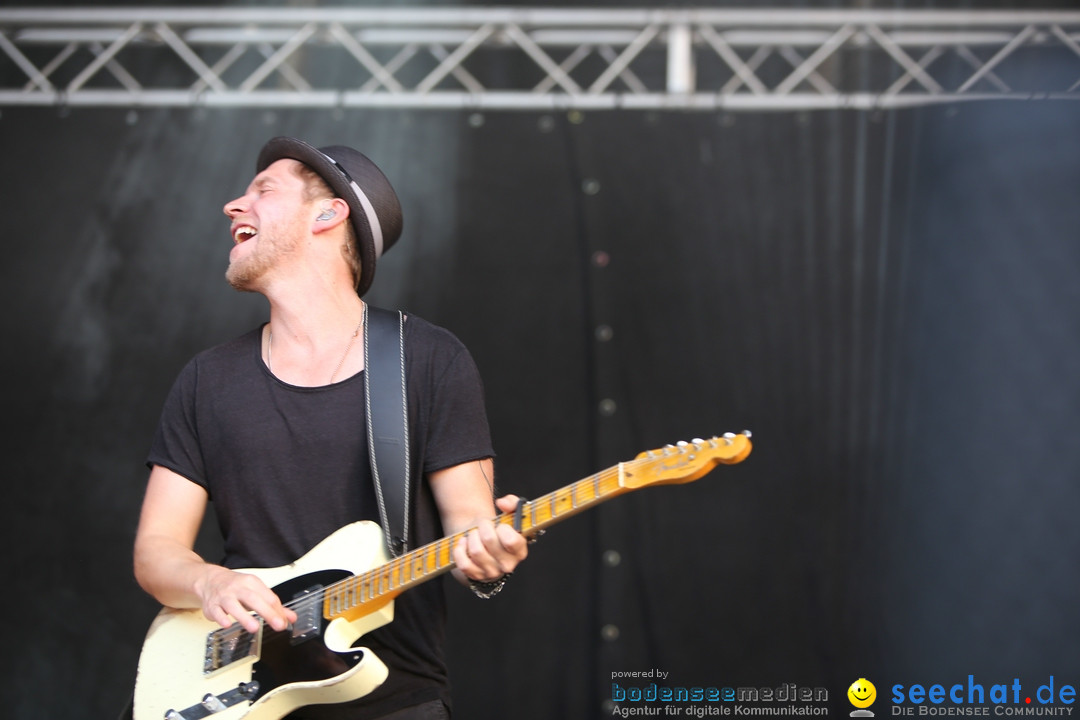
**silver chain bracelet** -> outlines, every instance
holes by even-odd
[[[485,582],[476,581],[470,579],[469,584],[470,588],[476,596],[482,599],[490,599],[499,593],[503,588],[507,581],[512,575],[512,573],[507,573],[496,580]]]

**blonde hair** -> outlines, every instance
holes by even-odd
[[[314,170],[300,162],[296,167],[296,172],[304,183],[303,199],[308,202],[324,198],[332,198],[337,197],[327,182]],[[361,274],[361,261],[357,245],[357,239],[354,226],[351,220],[345,224],[346,240],[342,250],[343,257],[349,265],[352,271],[354,288],[359,285]]]

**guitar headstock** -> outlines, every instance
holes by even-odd
[[[750,431],[744,431],[738,434],[729,433],[706,440],[696,439],[691,442],[684,442],[641,453],[632,462],[624,464],[622,486],[633,489],[655,484],[671,484],[691,482],[707,474],[718,464],[736,464],[745,459],[751,452]]]

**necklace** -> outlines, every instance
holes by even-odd
[[[331,375],[329,383],[333,383],[337,374],[341,369],[354,343],[360,332],[363,322],[363,316],[362,316],[350,338],[344,352],[335,369]],[[273,375],[272,358],[272,342],[273,332],[271,327],[268,334],[267,359],[267,367]]]

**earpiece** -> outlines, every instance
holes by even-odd
[[[323,210],[321,214],[316,217],[316,221],[324,221],[332,219],[337,213],[333,210],[328,208]]]

